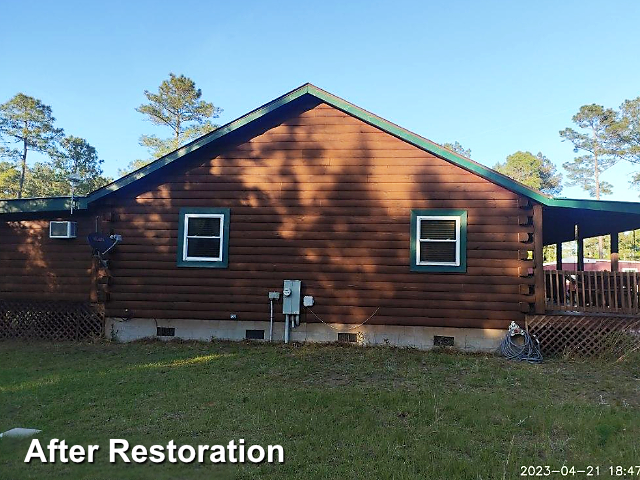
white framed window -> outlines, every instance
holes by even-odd
[[[178,245],[178,266],[186,266],[220,268],[228,267],[229,209],[199,208],[190,208],[182,209],[180,213]]]
[[[415,272],[448,273],[467,273],[467,256],[466,252],[467,238],[467,211],[450,209],[413,209],[411,213],[410,240],[410,271]]]
[[[416,265],[421,266],[450,266],[459,267],[461,264],[460,252],[461,226],[460,216],[456,215],[417,215],[416,242]]]
[[[185,223],[183,243],[183,261],[221,261],[222,257],[224,214],[185,214]]]

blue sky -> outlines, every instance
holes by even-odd
[[[172,72],[193,77],[207,99],[225,110],[217,123],[225,123],[308,81],[400,125],[439,143],[456,140],[472,150],[472,159],[491,166],[517,150],[541,151],[558,165],[575,157],[571,145],[561,142],[557,131],[571,125],[571,118],[581,105],[593,102],[617,108],[623,100],[640,96],[640,2],[634,1],[502,1],[455,1],[391,2],[369,1],[278,2],[112,1],[107,2],[0,0],[3,24],[0,34],[0,103],[20,91],[39,98],[52,107],[59,124],[67,133],[86,138],[105,161],[105,172],[112,176],[132,159],[147,157],[137,140],[142,133],[168,134],[153,127],[134,109],[144,101],[143,90],[153,90]],[[627,186],[632,166],[620,163],[604,175],[614,185],[614,200],[637,200],[638,194]],[[563,195],[582,198],[586,194],[577,188],[567,188]]]

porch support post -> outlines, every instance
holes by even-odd
[[[544,275],[543,264],[544,260],[543,255],[543,207],[539,204],[533,204],[533,223],[534,231],[533,235],[534,245],[533,258],[534,262],[535,300],[535,314],[545,314],[545,294]]]
[[[577,245],[577,271],[584,271],[584,243],[581,230],[580,225],[576,224],[575,229],[575,238]]]
[[[619,241],[618,232],[613,232],[610,234],[611,244],[611,252],[610,256],[611,266],[611,272],[615,272],[619,271]]]
[[[558,242],[557,244],[556,242],[556,270],[562,270],[562,242]]]

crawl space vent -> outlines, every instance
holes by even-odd
[[[263,330],[246,330],[245,337],[246,339],[257,340],[264,340],[265,331]]]
[[[166,336],[171,337],[175,336],[175,328],[171,327],[157,327],[157,336]]]
[[[338,342],[352,343],[356,343],[357,341],[357,334],[355,333],[338,333]]]
[[[450,336],[445,336],[435,335],[434,338],[433,342],[434,346],[454,346],[454,337]]]

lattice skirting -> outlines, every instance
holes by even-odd
[[[0,299],[0,339],[8,339],[15,338],[31,340],[53,340],[57,341],[70,340],[77,341],[98,338],[104,336],[104,314],[97,308],[87,303],[17,301]]]
[[[526,324],[529,333],[535,335],[540,342],[541,351],[546,356],[570,355],[589,356],[614,355],[620,356],[640,347],[640,316],[581,315],[547,314],[549,315],[527,315]]]

